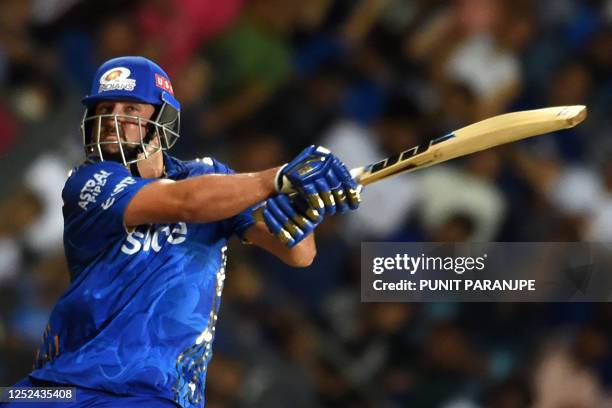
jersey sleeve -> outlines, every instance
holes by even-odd
[[[223,228],[226,236],[236,235],[241,239],[243,239],[247,229],[256,223],[252,215],[252,208],[250,208],[226,220],[222,221]],[[205,158],[194,162],[198,165],[196,170],[190,175],[215,174],[234,174],[235,172],[230,168],[224,164],[216,160],[209,158]]]
[[[111,162],[101,162],[82,166],[76,169],[66,182],[62,193],[64,221],[64,242],[73,249],[86,252],[81,254],[86,257],[88,251],[95,250],[99,251],[115,237],[127,234],[123,219],[125,210],[133,196],[144,186],[156,180],[133,177],[129,171],[119,163]]]

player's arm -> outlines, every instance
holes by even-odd
[[[290,248],[269,231],[268,228],[264,222],[257,222],[247,230],[244,236],[252,244],[269,252],[277,257],[285,263],[291,266],[298,267],[306,267],[310,265],[316,255],[316,245],[314,237],[314,233],[310,233],[301,241],[291,248]]]
[[[308,157],[301,163],[290,163],[284,167],[286,178],[300,194],[279,194],[261,203],[254,211],[257,222],[248,229],[244,236],[247,240],[275,255],[289,265],[301,267],[310,266],[316,254],[316,248],[313,232],[326,216],[357,209],[360,201],[360,189],[344,165],[337,157],[333,157],[326,149],[312,146],[304,151]],[[282,186],[277,189],[283,192]],[[283,178],[283,171],[279,173]],[[325,159],[330,156],[330,160]]]
[[[264,200],[276,193],[275,178],[278,168],[272,168],[261,172],[237,174],[208,174],[177,181],[165,179],[146,185],[136,193],[126,208],[124,215],[125,225],[129,227],[151,223],[196,222],[212,222],[229,218]]]
[[[161,180],[147,185],[137,192],[128,205],[124,214],[125,226],[130,227],[150,223],[195,222],[213,222],[229,218],[285,189],[286,185],[292,185],[298,193],[310,201],[323,214],[333,214],[337,211],[345,212],[358,206],[358,198],[354,189],[356,185],[343,163],[328,150],[322,147],[310,146],[304,150],[290,162],[281,168],[274,168],[255,173],[235,174],[213,174],[199,176],[179,181]]]
[[[313,207],[305,197],[295,195],[291,197],[284,194],[280,194],[261,203],[254,212],[257,222],[247,230],[244,236],[247,240],[273,254],[289,265],[299,267],[305,267],[311,264],[316,254],[316,248],[313,231],[324,219],[323,213]]]

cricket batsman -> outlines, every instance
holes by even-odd
[[[109,60],[98,68],[89,95],[84,98],[85,112],[80,126],[86,155],[84,163],[72,170],[63,190],[64,244],[72,283],[56,304],[43,335],[43,342],[36,355],[34,370],[14,387],[76,387],[76,402],[0,403],[3,407],[204,407],[206,371],[212,356],[212,348],[225,276],[226,244],[233,234],[269,252],[296,268],[310,265],[316,253],[313,231],[326,216],[358,208],[360,189],[343,163],[325,148],[310,146],[284,166],[253,173],[235,174],[227,166],[211,158],[181,162],[167,153],[179,137],[180,105],[174,96],[170,78],[157,64],[143,57],[128,56]],[[289,190],[289,185],[298,195],[288,196],[279,192]],[[263,219],[255,220],[252,214],[258,207]]]

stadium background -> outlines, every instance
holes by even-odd
[[[98,63],[116,55],[140,54],[153,58],[171,74],[176,95],[183,105],[181,137],[173,153],[185,159],[212,155],[240,170],[258,170],[283,162],[309,143],[324,143],[352,166],[367,163],[479,119],[508,111],[556,105],[588,104],[589,120],[573,130],[489,151],[366,188],[360,212],[328,221],[318,230],[319,256],[308,269],[291,269],[257,251],[234,242],[230,250],[230,264],[207,389],[208,407],[576,407],[612,407],[612,304],[366,304],[359,301],[359,253],[361,241],[486,241],[612,241],[612,0],[466,0],[450,1],[354,0],[154,0],[148,1],[2,0],[0,10],[0,385],[9,385],[27,373],[52,306],[68,283],[62,247],[61,191],[68,169],[82,159],[78,124],[83,111],[80,102]]]

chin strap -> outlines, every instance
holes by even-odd
[[[137,162],[133,162],[135,163],[131,163],[129,167],[131,174],[136,177],[141,177],[137,164]]]

